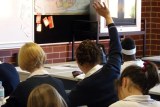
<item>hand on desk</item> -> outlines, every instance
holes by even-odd
[[[80,71],[73,71],[72,74],[74,78],[79,75],[84,73]]]
[[[74,78],[81,80],[85,78],[85,74],[83,72],[79,71],[73,71],[72,74]]]

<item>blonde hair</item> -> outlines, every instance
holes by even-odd
[[[68,107],[65,101],[64,100],[54,87],[48,84],[42,84],[33,89],[28,98],[27,107]]]
[[[24,70],[31,72],[38,68],[39,68],[44,64],[46,57],[45,53],[41,47],[37,44],[35,43],[30,42],[25,44],[20,48],[18,56],[18,63],[21,69]]]

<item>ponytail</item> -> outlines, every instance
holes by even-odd
[[[145,61],[144,64],[144,68],[143,66],[142,70],[144,73],[146,77],[147,82],[146,89],[145,88],[144,93],[146,93],[147,94],[150,89],[154,87],[154,86],[160,82],[160,80],[158,72],[158,68],[155,64],[151,62]]]
[[[143,94],[148,94],[149,90],[157,84],[160,83],[160,80],[158,72],[158,68],[154,63],[150,62],[146,61],[148,62],[144,62],[144,67],[142,68],[136,65],[133,65],[126,67],[122,73],[121,78],[120,76],[119,83],[117,84],[121,85],[122,83],[121,84],[123,77],[127,77],[131,79],[132,82],[140,88]]]

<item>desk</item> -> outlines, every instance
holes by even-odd
[[[52,64],[47,64],[46,63],[45,68],[51,76],[55,77],[61,80],[62,80],[62,81],[64,84],[65,89],[68,90],[72,89],[79,80],[73,77],[72,72],[75,71],[80,71],[80,68],[79,70],[77,63],[76,65],[75,61],[73,62],[58,63]]]
[[[146,61],[150,61],[155,63],[158,67],[160,70],[160,56],[152,56],[150,57],[143,57],[142,60]]]
[[[160,95],[160,84],[156,86],[151,89],[150,89],[149,93],[152,94]],[[158,72],[160,75],[160,70]]]
[[[57,78],[61,79],[63,82],[66,90],[70,90],[79,80],[73,77],[72,72],[73,71],[77,70],[80,71],[76,63],[74,62],[65,62],[63,63],[59,63],[49,64],[45,64],[45,66],[44,66],[47,71],[48,71],[49,75],[50,75]],[[29,72],[23,71],[18,67],[16,67],[16,68],[19,73],[21,81],[25,80],[30,74]],[[150,94],[156,95],[160,96],[160,85],[159,85],[157,86],[156,86],[149,91]],[[160,71],[159,72],[160,74]]]
[[[153,56],[149,57],[143,57],[142,60],[146,60],[155,62],[159,62],[160,64],[160,56]]]
[[[149,93],[151,94],[158,95],[160,96],[160,84],[156,86],[151,89],[150,89]]]
[[[80,71],[80,68],[79,70],[77,63],[76,65],[75,61],[71,62],[67,62],[61,63],[47,64],[44,65],[45,69],[49,72],[48,73],[55,77],[65,79],[74,81],[78,81],[78,79],[74,78],[72,74],[73,71]]]
[[[152,98],[160,101],[160,84],[158,84],[158,85],[149,90],[149,94],[150,94]],[[160,75],[160,71],[159,69],[159,73]]]
[[[73,77],[72,72],[73,71],[80,71],[80,70],[75,62],[66,62],[62,63],[58,63],[50,64],[45,64],[44,67],[48,72],[49,74],[50,75],[59,79],[62,80],[62,81],[64,84],[65,89],[68,90],[72,88],[79,80]],[[20,76],[20,80],[23,81],[27,79],[30,74],[29,72],[21,70],[20,67],[16,67],[17,70]]]

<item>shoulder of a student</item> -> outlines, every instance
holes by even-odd
[[[130,107],[128,103],[128,102],[121,100],[119,101],[118,101],[110,105],[109,107]]]

